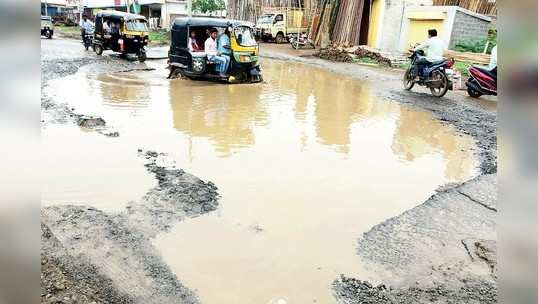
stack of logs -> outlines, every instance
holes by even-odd
[[[376,50],[365,46],[354,47],[350,47],[334,46],[334,45],[325,49],[321,49],[317,56],[323,59],[340,62],[353,62],[356,58],[360,58],[367,57],[374,60],[382,65],[389,66],[396,66],[393,63],[393,59],[388,56],[383,54]]]

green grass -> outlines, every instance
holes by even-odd
[[[165,44],[169,44],[170,40],[170,33],[166,31],[150,31],[149,34],[149,38],[150,44],[159,45]]]
[[[359,62],[369,64],[379,64],[379,62],[378,61],[368,57],[359,57],[358,60]]]
[[[469,65],[472,63],[460,61],[456,61],[456,62],[453,67],[453,69],[459,71],[462,75],[463,76],[469,76],[468,70],[467,70]]]
[[[379,65],[379,63],[378,61],[368,57],[358,57],[354,58],[353,62],[360,63],[362,63],[370,65]]]

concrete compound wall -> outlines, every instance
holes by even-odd
[[[445,43],[445,49],[452,49],[457,41],[464,39],[477,39],[486,38],[491,22],[491,18],[483,15],[478,14],[456,6],[406,6],[402,20],[402,24],[399,28],[398,42],[395,50],[400,52],[406,50],[409,46],[406,45],[407,37],[409,30],[410,22],[409,15],[416,12],[433,13],[442,13],[446,15],[443,24],[443,30],[439,35]]]
[[[473,15],[468,14],[461,11],[457,11],[453,27],[449,48],[453,49],[456,43],[461,40],[470,40],[483,39],[487,38],[487,36],[491,23],[483,19],[477,17]]]

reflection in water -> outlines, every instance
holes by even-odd
[[[97,90],[100,90],[99,95],[103,98],[104,104],[111,106],[129,108],[145,106],[150,99],[151,93],[151,83],[141,77],[143,75],[123,73],[110,73],[106,74],[100,74],[96,76],[97,84]]]
[[[266,115],[264,107],[259,102],[261,87],[256,85],[237,85],[233,86],[203,83],[190,86],[170,85],[170,96],[173,113],[174,127],[179,131],[186,133],[190,136],[199,137],[206,137],[210,139],[221,156],[228,156],[236,150],[244,147],[248,147],[254,144],[255,138],[252,128],[256,124],[261,125],[265,124]]]
[[[87,78],[85,74],[59,80],[52,86],[57,98],[83,111],[94,110],[120,131],[120,137],[111,139],[96,135],[80,136],[45,129],[46,158],[53,176],[46,181],[58,185],[69,185],[69,192],[59,196],[60,189],[52,184],[45,185],[45,199],[48,204],[72,202],[123,208],[136,188],[145,191],[153,186],[140,163],[136,161],[136,149],[140,147],[166,153],[182,168],[205,180],[214,181],[222,197],[219,210],[198,218],[185,220],[152,240],[165,260],[185,285],[197,291],[203,303],[233,304],[272,303],[282,299],[290,303],[334,303],[329,284],[341,273],[375,280],[378,274],[366,272],[356,254],[356,239],[365,231],[390,217],[396,216],[425,200],[441,184],[466,180],[476,173],[472,138],[457,135],[452,127],[442,124],[427,114],[401,107],[398,103],[376,99],[365,85],[332,73],[298,64],[265,60],[263,64],[265,83],[229,85],[179,79],[168,81],[162,71],[115,73]],[[69,178],[77,163],[76,150],[85,150],[83,172],[75,178]],[[70,162],[62,161],[62,145],[55,144],[67,140],[72,145]],[[109,185],[121,185],[114,194],[114,202],[105,199]],[[104,157],[109,169],[100,171]],[[94,193],[86,185],[100,186]],[[77,189],[84,189],[84,196],[77,195]],[[71,99],[75,93],[82,98]]]
[[[469,150],[472,150],[474,143],[470,137],[455,136],[450,127],[442,124],[437,121],[432,119],[427,113],[419,112],[414,112],[404,108],[401,109],[398,121],[398,126],[394,134],[394,140],[392,146],[394,152],[403,156],[407,161],[411,162],[418,158],[432,153],[432,151],[439,151],[443,156],[446,162],[445,167],[445,173],[447,178],[452,181],[457,181],[464,180],[475,164],[475,160],[469,156]]]

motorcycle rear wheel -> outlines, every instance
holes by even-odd
[[[403,78],[404,89],[408,91],[409,91],[413,88],[415,83],[413,78],[412,75],[412,69],[411,67],[406,70],[406,71]]]
[[[449,88],[449,82],[448,78],[445,73],[442,72],[437,70],[437,71],[432,72],[432,78],[433,80],[437,80],[441,82],[441,86],[439,87],[430,87],[431,94],[436,97],[442,98],[447,92]]]

